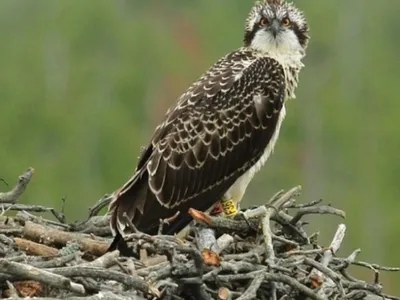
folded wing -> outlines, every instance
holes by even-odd
[[[140,230],[154,235],[157,231],[160,218],[167,218],[180,211],[180,215],[164,229],[167,234],[175,233],[185,227],[191,221],[187,212],[190,207],[204,211],[217,202],[235,181],[260,159],[274,132],[284,98],[284,73],[277,61],[269,58],[253,56],[251,52],[241,50],[230,54],[220,60],[182,95],[175,106],[168,110],[164,122],[157,127],[151,142],[141,155],[135,174],[116,194],[109,208],[112,214],[111,227],[115,233],[123,234],[127,228],[123,213],[127,215]]]

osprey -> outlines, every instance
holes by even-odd
[[[295,89],[298,83],[298,76],[309,40],[307,23],[303,14],[294,5],[283,0],[268,0],[254,4],[245,23],[244,45],[220,59],[179,97],[177,102],[166,113],[164,121],[156,128],[149,144],[142,151],[134,174],[114,195],[109,207],[111,229],[115,238],[109,250],[117,248],[122,238],[129,230],[129,219],[140,231],[156,235],[161,220],[180,213],[163,230],[163,234],[172,234],[181,232],[192,220],[187,211],[192,208],[202,211],[211,211],[220,201],[229,200],[237,207],[254,175],[264,164],[270,155],[278,138],[281,125],[286,113],[285,101],[290,98],[295,98]]]

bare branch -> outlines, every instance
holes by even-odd
[[[29,168],[21,175],[20,175],[16,185],[15,184],[14,188],[7,192],[1,193],[0,194],[0,203],[8,203],[12,204],[16,203],[21,196],[24,192],[26,188],[34,173],[34,169],[33,168]]]
[[[63,214],[42,206],[5,203],[1,206],[11,210],[19,210],[17,216],[0,216],[0,256],[0,281],[9,284],[4,286],[6,295],[15,299],[19,296],[35,296],[41,299],[63,298],[73,300],[78,300],[116,299],[120,300],[167,299],[259,299],[283,300],[291,298],[328,299],[346,299],[353,300],[385,298],[399,300],[395,297],[383,294],[379,271],[400,271],[396,269],[356,260],[361,250],[356,250],[346,257],[338,257],[336,253],[344,240],[346,227],[341,223],[328,249],[318,244],[319,233],[308,235],[300,219],[306,215],[321,215],[330,214],[345,216],[341,211],[329,206],[321,206],[320,201],[315,201],[304,204],[294,204],[301,187],[296,187],[288,191],[281,191],[272,197],[266,204],[244,210],[232,218],[211,216],[201,211],[190,209],[190,214],[199,223],[186,231],[195,233],[184,237],[158,234],[153,236],[137,231],[127,216],[124,217],[134,233],[123,236],[128,246],[140,259],[121,256],[120,251],[106,252],[112,239],[109,224],[109,215],[101,216],[96,214],[107,201],[103,199],[91,210],[90,217],[82,222],[64,224]],[[369,283],[351,276],[348,271],[350,265],[364,267],[371,271],[373,280]],[[52,212],[58,221],[47,220],[35,214],[39,212]],[[170,220],[162,220],[161,225]]]
[[[44,283],[61,289],[66,289],[80,294],[84,294],[85,290],[83,286],[79,284],[73,282],[69,279],[63,276],[57,275],[47,271],[27,265],[15,262],[11,262],[5,259],[0,259],[0,268],[1,272],[9,275],[16,276],[21,279],[29,279]]]

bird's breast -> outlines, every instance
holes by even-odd
[[[267,145],[262,155],[258,161],[250,168],[248,172],[250,172],[251,176],[253,176],[260,170],[272,153],[278,139],[282,123],[285,117],[286,113],[285,105],[283,105],[280,112],[275,129],[274,133],[272,135],[271,139]]]
[[[304,65],[301,60],[303,57],[303,55],[297,53],[295,54],[281,54],[275,53],[270,56],[278,61],[283,67],[285,74],[285,84],[286,88],[285,93],[285,100],[295,98],[295,90],[298,84],[298,76],[300,71]]]
[[[286,110],[284,105],[283,105],[278,118],[274,133],[271,138],[262,155],[259,159],[251,168],[238,178],[232,186],[227,191],[224,196],[227,199],[232,199],[236,202],[240,201],[247,188],[248,185],[251,181],[256,173],[260,170],[267,160],[272,153],[279,136],[281,125],[286,114]]]

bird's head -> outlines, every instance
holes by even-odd
[[[294,54],[298,53],[304,55],[309,40],[308,31],[308,25],[303,13],[295,7],[292,3],[288,3],[283,0],[265,0],[262,2],[257,2],[253,7],[246,21],[244,43],[246,47],[250,47],[265,52],[280,54]]]

